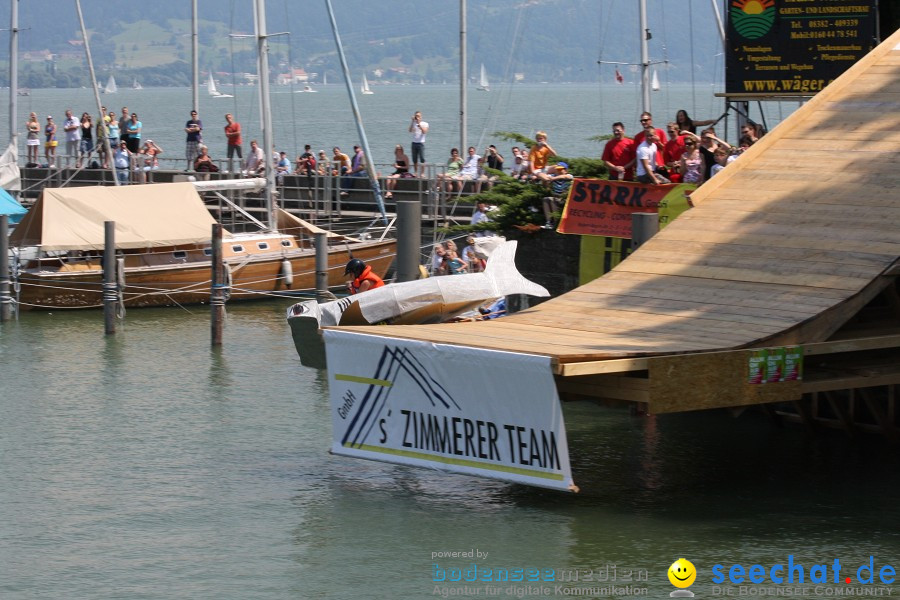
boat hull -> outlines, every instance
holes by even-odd
[[[290,294],[315,288],[315,251],[311,249],[299,249],[291,251],[229,258],[225,261],[231,273],[231,289],[229,301],[267,298],[268,293]],[[126,307],[170,306],[208,302],[210,295],[211,262],[207,260],[180,264],[125,268],[122,295]],[[96,308],[102,306],[102,272],[97,268],[87,268],[75,271],[21,271],[18,280],[21,287],[20,304],[23,310],[46,310],[56,308]],[[396,241],[392,240],[350,246],[354,257],[362,259],[381,275],[387,271],[394,257]],[[328,253],[328,286],[339,286],[347,280],[343,273],[348,257],[347,248],[336,247]],[[290,264],[290,272],[285,267],[285,261]]]

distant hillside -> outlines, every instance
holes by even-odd
[[[634,63],[639,58],[637,1],[633,0],[468,0],[469,74],[474,75],[483,62],[493,82],[511,81],[517,72],[527,81],[612,81],[613,66],[599,67],[598,60]],[[332,0],[350,68],[366,70],[371,80],[451,82],[458,78],[459,2],[426,2],[407,0]],[[116,3],[106,0],[82,1],[86,24],[91,32],[92,55],[101,77],[113,71],[122,82],[135,75],[146,85],[188,85],[190,78],[190,3],[186,0],[155,0],[147,4]],[[723,62],[717,28],[708,0],[648,0],[651,60],[668,62],[657,67],[663,80],[676,81],[711,81],[722,79]],[[20,1],[20,52],[48,50],[57,57],[53,62],[41,59],[20,62],[22,87],[79,86],[88,84],[82,48],[72,42],[81,39],[74,3],[55,0]],[[340,71],[324,1],[268,0],[267,9],[268,32],[289,32],[290,36],[272,37],[271,75],[286,70],[289,63],[337,83]],[[256,72],[255,42],[229,37],[229,33],[253,33],[252,0],[199,0],[200,69],[221,72]],[[9,14],[9,0],[0,0],[0,16]],[[0,52],[7,47],[4,36],[0,36]],[[630,79],[628,65],[618,68]],[[888,11],[898,0],[885,0]]]

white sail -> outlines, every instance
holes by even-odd
[[[362,82],[361,93],[364,94],[372,94],[375,92],[372,92],[370,88],[365,74],[364,73]]]
[[[652,91],[660,91],[661,88],[660,85],[656,70],[654,70],[652,76],[652,80],[651,87]]]
[[[233,98],[233,96],[229,94],[224,94],[218,91],[216,84],[211,71],[208,76],[207,85],[209,95],[213,98]]]
[[[217,87],[211,72],[210,72],[208,77],[207,86],[209,95],[214,97],[220,95],[220,93],[217,89]]]
[[[111,94],[117,93],[117,85],[114,76],[111,74],[104,89],[104,93]]]
[[[135,90],[139,90],[143,89],[143,86],[137,81],[136,77],[133,81],[132,88]]]
[[[479,85],[477,89],[481,91],[490,91],[489,81],[486,74],[486,70],[482,62],[480,73]]]
[[[324,72],[323,77],[322,86],[327,85],[327,73],[325,73]]]

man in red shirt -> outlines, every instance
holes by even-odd
[[[684,140],[684,136],[679,135],[680,131],[677,122],[670,122],[667,126],[670,139],[665,145],[663,151],[663,159],[668,171],[670,180],[674,183],[680,183],[682,179],[682,175],[679,171],[680,167],[680,159],[685,150]]]
[[[612,125],[613,138],[607,141],[601,157],[609,172],[609,179],[614,180],[634,181],[633,167],[629,166],[634,161],[636,144],[632,139],[625,137],[625,128],[621,122],[617,122]]]
[[[657,146],[658,146],[657,159],[657,163],[659,167],[664,166],[663,157],[663,153],[664,145],[668,140],[666,133],[661,129],[653,127],[652,116],[649,112],[644,112],[641,114],[640,121],[642,130],[635,136],[634,141],[636,146],[640,145],[644,140],[645,134],[643,130],[650,128],[654,128],[658,139]]]
[[[241,125],[234,120],[233,116],[229,113],[224,116],[227,123],[224,129],[227,140],[227,157],[229,160],[229,171],[233,171],[232,159],[236,152],[239,161],[239,165],[242,160],[242,148]]]

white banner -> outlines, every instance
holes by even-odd
[[[562,490],[575,490],[571,475],[564,422],[548,357],[536,356],[381,337],[326,329],[325,336],[334,440],[332,450],[337,454],[450,471]]]

